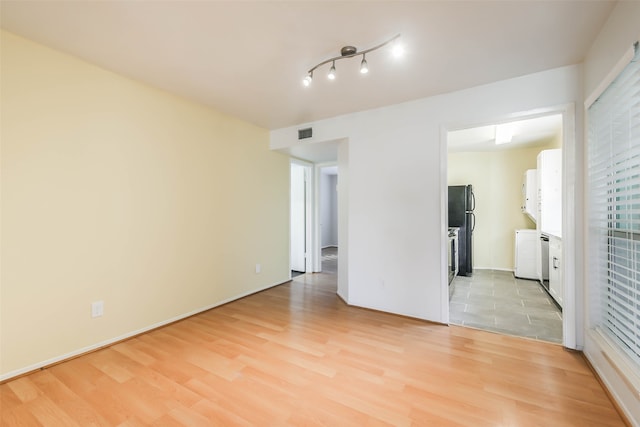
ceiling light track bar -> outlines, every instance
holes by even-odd
[[[311,83],[313,78],[313,72],[320,67],[331,62],[332,65],[328,75],[329,80],[334,80],[336,76],[335,62],[341,59],[350,58],[357,56],[362,55],[361,67],[360,68],[360,73],[364,74],[368,73],[369,69],[366,59],[366,54],[381,48],[393,42],[399,38],[402,34],[398,34],[393,37],[371,48],[360,51],[359,52],[355,46],[344,46],[341,50],[341,55],[324,60],[313,67],[307,72],[307,76],[303,80],[303,85],[308,87]],[[400,45],[396,45],[395,50],[403,51]],[[398,53],[394,51],[394,55],[398,56]]]
[[[319,63],[307,71],[309,75],[318,68],[326,64],[342,59],[347,58],[351,58],[356,56],[363,55],[381,48],[391,43],[397,39],[402,35],[398,34],[386,41],[368,49],[361,51],[357,51],[343,55],[337,56],[326,60]],[[348,49],[351,46],[347,46]]]

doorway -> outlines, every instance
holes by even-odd
[[[458,130],[448,133],[448,173],[447,186],[472,185],[476,196],[475,227],[470,249],[474,260],[471,274],[456,276],[450,284],[451,292],[449,307],[450,323],[512,335],[520,336],[558,343],[563,342],[563,325],[562,310],[536,277],[521,278],[513,275],[518,255],[516,248],[516,230],[526,230],[540,234],[539,225],[522,211],[523,201],[522,186],[526,171],[537,169],[538,154],[543,151],[563,149],[563,115],[557,113],[527,119]],[[563,186],[561,176],[557,187]],[[538,269],[534,257],[534,271]]]
[[[335,261],[337,271],[337,293],[344,301],[349,302],[348,281],[348,230],[349,162],[349,149],[348,138],[340,138],[332,140],[317,141],[280,149],[280,151],[290,156],[290,163],[306,166],[306,223],[305,244],[306,254],[305,272],[321,272],[321,247],[319,217],[319,192],[320,170],[325,167],[332,166],[337,166],[339,171],[337,198],[338,214],[338,236],[340,251],[340,256]],[[290,231],[292,237],[297,232],[297,245],[300,246],[301,227],[297,226],[295,230]],[[300,209],[294,211],[294,215],[299,215]],[[310,274],[303,276],[310,279]]]
[[[319,215],[319,231],[321,256],[320,259],[320,271],[326,273],[337,274],[338,246],[338,168],[336,164],[331,166],[319,166],[319,195],[318,199]]]

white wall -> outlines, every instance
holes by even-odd
[[[349,289],[348,285],[349,267],[349,244],[350,240],[349,227],[349,205],[350,183],[349,179],[350,175],[349,162],[350,153],[348,139],[338,144],[338,168],[339,172],[338,185],[338,242],[340,253],[338,259],[338,275],[337,294],[345,301],[349,301]]]
[[[341,246],[341,258],[349,256],[347,283],[338,287],[350,304],[441,322],[448,323],[448,308],[445,303],[446,277],[441,277],[445,268],[445,216],[446,166],[440,162],[446,156],[446,129],[450,127],[494,122],[511,117],[518,112],[527,112],[581,101],[581,67],[569,66],[443,95],[306,124],[314,127],[314,139],[319,142],[348,137],[348,204],[340,203],[340,233],[346,225],[349,243],[348,251]],[[297,145],[297,126],[271,131],[271,149],[278,149]],[[344,168],[340,165],[341,182]]]
[[[338,179],[338,175],[331,175],[330,182],[329,190],[331,199],[331,210],[330,214],[331,230],[330,241],[332,246],[338,246],[338,195],[337,191]]]
[[[585,81],[584,90],[586,96],[590,96],[631,45],[640,39],[640,2],[632,2],[626,1],[618,3],[590,50],[585,60]],[[640,425],[640,403],[637,389],[634,393],[603,353],[607,346],[603,341],[599,340],[597,334],[593,333],[589,321],[588,301],[585,296],[587,311],[585,318],[586,326],[584,352],[587,357],[611,392],[633,425]],[[588,247],[584,244],[583,260],[586,267],[588,258]],[[588,270],[584,269],[583,273],[589,284]],[[636,369],[636,378],[640,378],[640,372]],[[584,234],[588,231],[585,225]]]

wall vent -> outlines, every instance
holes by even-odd
[[[298,139],[300,140],[307,139],[312,137],[312,129],[310,126],[309,128],[301,129],[298,130]]]

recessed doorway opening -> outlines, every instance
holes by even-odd
[[[337,274],[338,246],[338,167],[334,165],[332,166],[319,166],[319,232],[321,252],[320,263],[320,272]]]
[[[448,235],[457,230],[458,239],[464,239],[465,245],[458,244],[459,257],[473,261],[469,268],[461,269],[450,282],[449,322],[454,324],[557,343],[563,343],[562,298],[552,294],[544,283],[548,283],[548,275],[544,276],[542,270],[545,265],[560,271],[559,256],[552,262],[547,254],[542,253],[541,237],[548,237],[550,233],[561,242],[562,198],[557,199],[555,218],[559,218],[557,226],[551,231],[543,224],[541,229],[540,209],[549,209],[550,203],[539,201],[537,188],[531,197],[535,198],[533,211],[526,212],[526,183],[527,171],[542,171],[541,158],[552,152],[558,159],[554,187],[561,195],[562,183],[562,154],[564,135],[563,113],[557,112],[508,122],[457,130],[448,133],[447,192],[450,198],[452,189],[468,188],[473,191],[473,207],[463,208],[466,212],[456,213],[457,205],[448,201]],[[518,239],[519,233],[533,236],[532,240]],[[536,187],[541,181],[539,176],[535,181]],[[457,219],[469,217],[467,222]],[[529,265],[522,266],[523,258]]]

